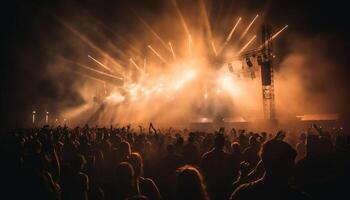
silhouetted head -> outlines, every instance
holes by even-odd
[[[178,169],[177,181],[176,186],[176,193],[175,195],[177,200],[204,200],[208,199],[208,197],[205,185],[203,181],[203,178],[199,171],[195,168],[191,166],[187,165]]]
[[[126,157],[130,155],[131,153],[131,148],[129,142],[124,141],[120,143],[118,150],[119,154],[123,157]]]
[[[123,162],[119,164],[118,165],[116,169],[116,184],[120,187],[125,187],[132,186],[134,182],[134,171],[132,165],[127,162]]]
[[[178,137],[176,141],[176,144],[181,145],[183,145],[184,141],[183,137]]]
[[[129,161],[131,165],[132,165],[135,173],[135,177],[139,177],[143,175],[143,162],[142,158],[140,154],[136,152],[132,152],[129,158]]]
[[[269,141],[263,145],[263,149],[261,155],[262,160],[266,171],[266,175],[270,178],[286,181],[287,181],[291,174],[294,167],[294,162],[296,155],[297,155],[295,150],[287,143],[280,140],[271,140]]]
[[[84,168],[85,163],[86,165],[86,160],[84,156],[79,154],[77,154],[73,156],[72,159],[71,166],[73,170],[77,172]]]
[[[237,142],[233,142],[231,145],[231,149],[232,153],[239,153],[237,154],[241,153],[241,147],[239,143]]]
[[[223,134],[217,134],[215,138],[214,145],[215,148],[218,149],[223,149],[225,142],[225,138]]]

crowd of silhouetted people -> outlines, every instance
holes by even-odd
[[[148,200],[196,200],[291,199],[350,199],[348,189],[350,162],[350,137],[339,129],[323,130],[315,125],[310,129],[300,133],[286,133],[281,130],[276,133],[258,132],[251,132],[244,130],[226,130],[222,128],[216,131],[208,132],[168,129],[161,131],[150,124],[147,130],[141,126],[134,130],[130,126],[101,128],[87,126],[74,128],[62,127],[45,127],[13,130],[0,135],[1,155],[1,194],[0,199],[41,199],[84,200],[88,199],[99,200]]]

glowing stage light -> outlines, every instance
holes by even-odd
[[[195,78],[196,74],[196,71],[194,70],[190,70],[186,71],[184,76],[186,80],[190,80],[194,78]]]
[[[220,74],[218,81],[219,85],[221,88],[221,92],[224,91],[230,95],[235,97],[240,95],[241,93],[241,89],[238,83],[234,81],[232,77],[226,74],[222,74],[221,76]]]
[[[106,99],[111,102],[113,103],[117,103],[115,104],[123,102],[125,99],[125,97],[118,93],[111,93],[113,94],[109,95]]]
[[[147,89],[143,89],[145,90],[143,91],[145,96],[149,96],[151,93],[151,91]]]
[[[258,14],[257,14],[247,27],[244,31],[239,39],[239,40],[243,39],[248,32],[250,28],[251,28],[253,24],[259,16]]]
[[[32,123],[35,124],[35,119],[36,111],[34,109],[32,112]]]
[[[45,121],[47,125],[49,121],[49,113],[50,112],[46,111]]]
[[[188,70],[184,72],[183,72],[181,77],[177,78],[177,81],[173,87],[175,90],[179,90],[181,88],[188,82],[194,79],[197,75],[197,71],[193,69],[190,69]]]

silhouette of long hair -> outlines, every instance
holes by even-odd
[[[143,160],[140,154],[136,152],[134,152],[130,154],[129,163],[130,161],[130,163],[133,167],[135,174],[135,178],[140,178],[138,177],[143,176]]]
[[[175,198],[177,200],[209,200],[209,199],[205,185],[201,173],[195,168],[189,165],[187,165],[182,167],[177,170],[177,178]]]

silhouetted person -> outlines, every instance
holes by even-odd
[[[183,155],[184,139],[182,136],[178,136],[180,137],[177,137],[176,143],[174,145],[174,149],[176,154],[181,155]]]
[[[62,182],[63,196],[64,199],[72,199],[83,200],[88,199],[89,184],[89,180],[88,175],[87,175],[81,171],[86,163],[85,157],[79,154],[75,154],[72,158],[69,168],[65,173],[64,173]]]
[[[271,140],[266,143],[263,147],[261,156],[263,165],[265,169],[265,175],[260,179],[256,181],[246,184],[242,185],[234,191],[231,197],[232,200],[257,199],[265,199],[274,200],[285,199],[289,200],[308,199],[304,194],[291,187],[288,182],[294,168],[294,162],[296,155],[295,150],[288,144],[280,140]]]
[[[188,137],[188,142],[183,148],[183,153],[184,159],[186,163],[186,164],[197,165],[199,164],[200,157],[199,155],[199,151],[196,145],[195,144],[195,139],[193,135],[192,135]]]
[[[135,182],[135,174],[133,168],[130,164],[126,162],[122,162],[116,167],[114,181],[113,196],[114,197],[110,199],[120,200],[124,200],[124,199],[139,195],[139,192]]]
[[[124,162],[128,160],[129,156],[131,153],[131,147],[129,142],[124,141],[120,143],[119,147],[116,152],[116,157],[117,161],[116,161],[117,163],[115,164],[121,163],[119,162]]]
[[[295,173],[295,182],[298,187],[309,194],[317,199],[327,199],[337,197],[336,193],[334,193],[335,189],[335,184],[337,181],[335,178],[335,173],[333,153],[333,147],[331,143],[327,138],[317,135],[313,135],[309,134],[307,137],[307,150],[306,157],[297,162]]]
[[[233,183],[235,174],[234,170],[232,168],[231,155],[227,153],[223,150],[225,143],[225,138],[223,134],[217,134],[215,138],[214,147],[212,150],[204,154],[201,161],[201,168],[203,172],[204,177],[208,187],[208,191],[211,199],[215,200],[218,199],[227,199]]]
[[[178,170],[177,180],[176,181],[175,199],[178,200],[209,200],[209,199],[203,179],[202,175],[200,173],[196,168],[187,165],[182,167]]]
[[[243,160],[244,160],[250,164],[250,170],[254,169],[259,161],[260,159],[259,153],[261,145],[260,144],[256,135],[252,135],[249,139],[249,145],[243,152]]]
[[[301,133],[300,138],[299,136],[299,141],[296,145],[297,156],[296,161],[298,161],[306,156],[306,139],[307,137],[305,133]]]
[[[176,175],[175,173],[178,168],[184,165],[184,163],[183,158],[175,153],[174,145],[168,145],[167,147],[167,151],[168,153],[164,158],[160,160],[159,165],[158,176],[159,174],[159,185],[161,189],[161,191],[164,191],[164,199],[171,199],[174,186],[174,184],[176,179]]]
[[[236,158],[239,162],[241,162],[243,158],[241,147],[239,143],[237,142],[233,142],[231,145],[231,155]]]
[[[49,199],[47,200],[55,199],[59,199],[59,188],[55,184],[51,175],[46,169],[47,160],[40,154],[36,153],[30,156],[30,160],[27,160],[24,176],[24,181],[23,185],[24,193],[22,194],[24,198],[33,199],[43,199],[41,200]]]
[[[146,197],[150,200],[160,200],[161,196],[158,188],[152,179],[143,177],[143,162],[142,158],[139,153],[133,153],[131,154],[129,159],[130,163],[133,167],[135,172],[135,181],[136,187],[137,187],[140,194],[145,196]]]

